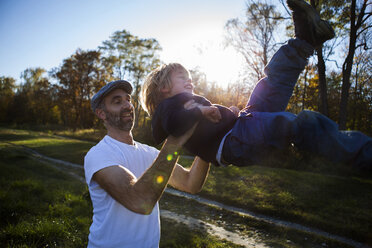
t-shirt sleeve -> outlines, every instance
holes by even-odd
[[[95,173],[100,170],[107,167],[111,166],[120,165],[120,160],[116,158],[118,157],[113,152],[109,150],[105,151],[101,148],[94,147],[89,151],[85,157],[84,161],[84,165],[85,177],[87,184],[89,185],[94,174]]]
[[[154,161],[157,157],[160,151],[156,148],[148,145],[145,145],[147,149],[146,150],[149,155],[150,156],[151,156]]]

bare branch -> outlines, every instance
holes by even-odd
[[[289,16],[291,16],[291,14],[287,7],[287,6],[284,2],[284,0],[279,0],[282,5]]]
[[[358,49],[360,47],[365,47],[368,45],[364,42],[355,46],[355,49]]]
[[[365,16],[365,12],[367,4],[365,3],[368,1],[364,1],[363,5],[362,6],[361,10],[358,16],[356,25],[355,25],[357,30],[358,28],[359,30],[359,26],[360,28],[363,22],[363,17]]]
[[[369,12],[368,14],[367,12],[364,19],[362,19],[362,23],[364,23],[372,16],[372,12]]]
[[[361,30],[359,30],[361,31],[356,34],[357,37],[363,33],[365,31],[371,28],[372,28],[372,25],[370,25],[366,27]]]
[[[330,62],[334,62],[337,68],[340,69],[341,69],[341,66],[339,66],[337,61],[335,60],[326,60]]]

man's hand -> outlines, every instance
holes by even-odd
[[[238,117],[240,110],[238,107],[234,106],[230,106],[229,109]]]
[[[199,106],[199,108],[201,111],[204,117],[208,119],[210,121],[214,123],[218,123],[221,119],[221,115],[219,109],[215,106]]]

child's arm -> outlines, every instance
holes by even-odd
[[[197,103],[193,100],[190,100],[184,104],[184,108],[187,110],[189,110],[193,108],[199,108],[202,113],[202,115],[210,121],[214,123],[218,123],[221,119],[221,115],[219,109],[215,106],[212,105],[208,106],[203,105],[199,103]]]
[[[157,112],[157,118],[160,120],[162,128],[166,133],[167,135],[171,135],[177,137],[181,136],[183,134],[193,126],[197,122],[201,119],[203,115],[200,109],[195,107],[188,109],[184,108],[184,106],[180,105],[173,104],[169,104],[165,106],[158,106],[160,107]]]

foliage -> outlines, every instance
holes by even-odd
[[[133,84],[134,89],[132,96],[135,109],[135,114],[137,117],[135,125],[136,127],[140,116],[145,116],[144,112],[140,107],[139,95],[142,82],[147,74],[161,64],[158,53],[161,49],[160,45],[156,39],[142,39],[129,33],[128,31],[124,30],[120,31],[117,31],[111,36],[109,40],[104,41],[102,45],[98,48],[105,53],[104,62],[108,67],[112,77],[119,79],[125,79]]]
[[[110,78],[107,74],[101,61],[101,56],[100,52],[94,51],[83,51],[78,49],[74,55],[64,60],[60,68],[54,69],[53,76],[59,81],[58,90],[58,105],[61,111],[61,115],[63,124],[75,128],[83,128],[92,127],[94,120],[94,116],[90,108],[90,102],[91,96],[101,88]]]
[[[4,76],[0,77],[0,122],[6,122],[8,119],[8,112],[9,108],[14,96],[16,87],[15,84],[15,79],[14,79],[10,77],[2,77]]]
[[[58,108],[54,100],[55,90],[45,75],[46,71],[41,68],[28,68],[22,74],[22,83],[21,83],[8,106],[8,118],[7,123],[10,120],[20,123],[25,123],[45,124],[53,122],[58,123],[59,121]]]

